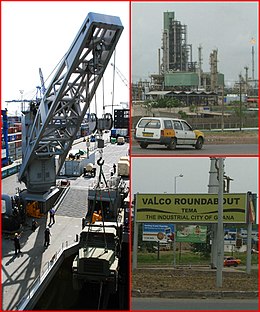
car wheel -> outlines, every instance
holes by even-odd
[[[203,141],[202,137],[199,137],[197,140],[197,141],[195,145],[195,149],[199,149],[198,150],[202,149],[203,145]]]
[[[170,142],[167,146],[167,148],[170,150],[175,150],[176,148],[177,143],[177,139],[175,138],[173,138],[173,140],[172,138]]]
[[[234,263],[234,267],[237,267],[239,265],[236,263]]]
[[[148,144],[143,142],[141,144],[140,142],[140,147],[144,149],[146,149],[148,146]]]

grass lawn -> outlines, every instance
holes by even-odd
[[[157,251],[152,253],[144,252],[138,252],[138,264],[142,265],[172,265],[174,261],[173,249],[168,251],[159,251],[159,260]],[[191,252],[185,251],[176,251],[176,265],[209,265],[211,260],[202,256],[202,255]],[[242,260],[242,265],[246,265],[246,253],[234,253],[233,256]],[[252,264],[258,264],[258,254],[252,254]],[[231,253],[225,253],[225,257],[231,255]]]

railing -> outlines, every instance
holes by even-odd
[[[40,274],[33,282],[29,287],[26,292],[16,305],[16,310],[24,310],[24,309],[28,303],[33,297],[34,295],[38,290],[42,283],[48,275],[56,263],[60,258],[65,250],[69,247],[71,247],[77,243],[73,244],[69,246],[68,241],[61,243],[61,249],[56,252],[55,253],[51,259],[44,264],[42,271]]]

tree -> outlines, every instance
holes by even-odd
[[[192,252],[196,253],[200,253],[203,257],[208,258],[210,257],[211,250],[210,239],[211,231],[208,231],[207,233],[206,242],[204,243],[190,243]]]
[[[191,248],[192,252],[196,253],[200,253],[203,257],[208,258],[210,257],[211,248],[210,244],[206,242],[207,243],[191,243]]]
[[[185,112],[181,110],[177,113],[179,114],[181,119],[186,119],[187,115],[186,112]]]

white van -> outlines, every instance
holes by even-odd
[[[147,148],[151,144],[158,144],[167,146],[167,148],[172,150],[176,148],[177,145],[192,145],[197,149],[201,149],[204,143],[204,135],[201,131],[197,130],[193,130],[191,126],[184,120],[171,118],[161,117],[142,117],[138,122],[135,131],[134,137],[136,141],[137,141],[141,148]]]

